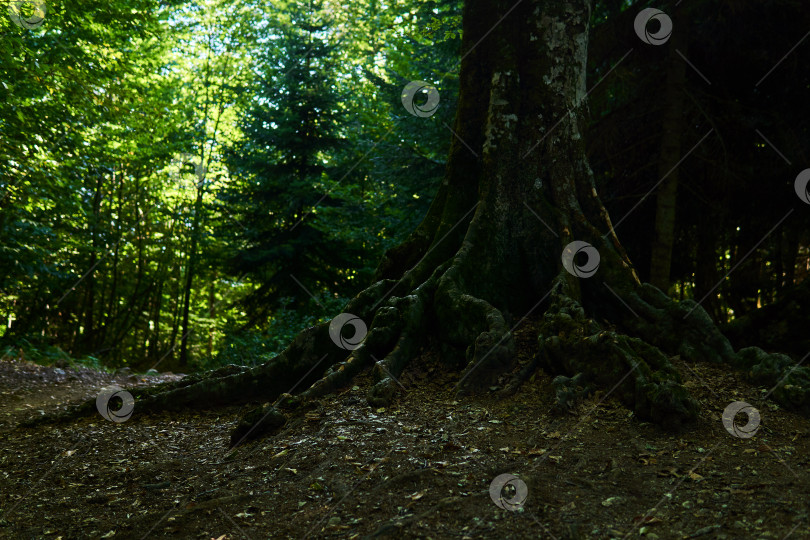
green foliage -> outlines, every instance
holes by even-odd
[[[302,309],[292,309],[287,307],[295,302],[294,298],[288,297],[281,300],[281,307],[275,310],[269,323],[262,327],[243,328],[233,320],[227,321],[225,328],[225,340],[216,357],[203,359],[200,364],[202,369],[212,369],[230,364],[254,366],[271,359],[284,350],[293,338],[302,330],[316,324],[330,320],[331,314],[338,313],[348,300],[348,298],[322,294],[312,300]]]
[[[21,29],[0,12],[0,316],[0,340],[7,345],[30,339],[32,356],[60,355],[97,359],[107,365],[187,370],[216,363],[239,342],[265,356],[275,354],[301,327],[337,314],[345,300],[366,283],[381,252],[397,243],[419,220],[441,176],[449,135],[442,123],[452,118],[452,73],[443,109],[426,127],[405,116],[398,95],[407,79],[438,80],[450,72],[457,56],[460,2],[398,3],[387,7],[371,0],[344,6],[330,0],[314,4],[294,1],[265,4],[249,0],[62,2],[48,2],[47,18],[39,28]],[[418,57],[409,56],[411,41],[420,45]],[[316,296],[324,307],[314,303],[300,285]]]
[[[22,338],[14,345],[8,345],[3,348],[0,358],[11,358],[24,359],[45,366],[53,366],[61,368],[72,368],[77,369],[83,367],[99,371],[113,372],[110,368],[102,364],[99,359],[88,355],[76,358],[71,356],[60,348],[46,343],[36,343]]]
[[[338,67],[335,47],[327,43],[328,26],[320,3],[286,2],[278,6],[276,16],[265,29],[261,38],[266,44],[255,65],[258,74],[256,94],[240,125],[244,137],[230,148],[227,161],[232,177],[219,195],[221,214],[229,218],[225,225],[231,232],[232,253],[230,260],[234,273],[247,275],[261,285],[247,299],[246,303],[254,320],[266,317],[269,310],[279,305],[276,299],[293,295],[301,299],[302,286],[317,291],[330,287],[347,290],[362,258],[362,239],[338,236],[332,233],[348,224],[358,202],[350,184],[342,184],[334,157],[342,142],[340,136],[341,97],[333,88],[329,75]]]

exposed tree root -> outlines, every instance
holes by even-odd
[[[593,388],[584,381],[583,373],[579,373],[573,377],[567,377],[563,375],[556,376],[552,381],[552,385],[555,391],[555,396],[556,402],[553,408],[556,412],[561,413],[569,411],[579,402],[589,395]]]
[[[466,348],[465,358],[467,365],[462,374],[459,388],[462,393],[488,386],[494,377],[509,369],[514,353],[514,342],[502,312],[487,301],[467,293],[461,284],[460,274],[469,256],[463,250],[448,271],[441,277],[437,294],[437,306],[436,313],[443,331],[443,338],[453,344]],[[471,376],[475,370],[475,377]]]
[[[802,282],[782,291],[777,301],[750,312],[722,327],[723,332],[735,347],[758,346],[766,350],[778,351],[790,354],[795,360],[802,360],[810,350],[810,333],[807,329],[807,322],[810,318],[810,279],[805,278]]]
[[[500,374],[511,365],[514,346],[503,315],[486,301],[462,292],[454,276],[463,258],[457,257],[452,264],[446,263],[437,268],[430,277],[409,295],[389,298],[377,311],[364,342],[345,360],[332,365],[324,375],[298,396],[286,396],[274,405],[266,404],[249,412],[238,425],[231,437],[232,446],[253,438],[283,425],[279,408],[293,408],[301,403],[328,394],[350,383],[355,376],[370,366],[376,382],[369,391],[367,399],[372,406],[385,406],[392,402],[401,384],[398,379],[407,365],[416,355],[431,333],[430,322],[436,323],[440,337],[455,345],[466,347],[468,364],[465,374],[478,370],[465,389],[469,389],[496,375]]]
[[[390,280],[380,281],[356,297],[345,310],[374,316],[365,340],[351,354],[331,341],[328,323],[303,331],[280,356],[255,369],[233,366],[134,393],[138,412],[199,407],[262,400],[266,404],[247,413],[233,432],[231,446],[277,430],[287,422],[286,412],[347,385],[362,371],[371,367],[376,383],[367,394],[370,405],[387,405],[397,396],[400,375],[428,339],[466,350],[466,363],[459,386],[460,392],[478,388],[511,369],[514,343],[503,312],[488,301],[468,293],[475,281],[463,277],[467,259],[463,248],[454,259],[443,264],[409,294],[382,299],[394,283]],[[744,371],[756,383],[775,387],[773,398],[785,406],[809,412],[810,370],[795,365],[789,357],[747,347],[736,354],[702,308],[690,301],[677,303],[650,285],[634,285],[631,280],[619,280],[615,288],[602,290],[592,284],[582,289],[562,271],[556,278],[538,331],[538,351],[534,360],[515,377],[503,393],[512,394],[538,367],[558,376],[554,383],[560,410],[596,388],[609,389],[640,417],[667,426],[678,426],[697,417],[699,406],[686,390],[667,355],[680,354],[686,361],[724,362]],[[61,415],[49,416],[31,423],[72,418],[96,411],[94,402],[88,402]],[[622,333],[589,315],[577,297],[589,299],[594,313],[619,322]]]
[[[609,388],[641,418],[654,421],[663,425],[678,425],[696,419],[699,408],[698,404],[681,384],[680,377],[666,356],[659,349],[640,339],[604,329],[594,320],[586,317],[585,312],[578,302],[556,290],[552,295],[552,302],[540,325],[538,359],[527,369],[523,370],[506,390],[510,393],[539,366],[552,373],[575,376],[572,382],[561,379],[557,381],[558,408],[565,408],[577,386]]]
[[[787,408],[810,414],[810,368],[796,364],[787,354],[769,353],[757,347],[747,347],[735,353],[729,341],[720,331],[703,308],[691,300],[676,302],[651,285],[646,284],[627,298],[628,304],[641,316],[630,323],[643,339],[672,354],[679,354],[683,359],[693,362],[701,361],[725,363],[742,372],[751,383],[772,388],[770,395],[776,402]]]
[[[302,331],[281,354],[269,361],[256,367],[227,366],[213,371],[189,376],[179,381],[145,389],[132,389],[138,412],[206,408],[214,406],[270,399],[274,399],[284,393],[307,387],[320,378],[322,371],[347,357],[348,351],[335,345],[329,334],[329,323],[323,323]],[[366,317],[376,303],[393,283],[388,279],[376,283],[359,294],[347,305],[347,309],[361,317]],[[89,400],[62,413],[47,415],[28,421],[24,425],[56,422],[96,414],[95,400]]]
[[[787,355],[776,353],[768,353],[756,347],[749,347],[739,351],[734,365],[745,373],[748,379],[756,384],[763,385],[773,388],[771,395],[774,401],[789,409],[797,410],[805,414],[810,414],[810,369],[798,365]]]

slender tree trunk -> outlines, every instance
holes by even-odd
[[[92,210],[92,221],[91,244],[92,250],[88,268],[90,269],[86,279],[86,291],[83,308],[84,316],[82,324],[85,331],[78,330],[81,342],[79,348],[85,351],[94,349],[94,338],[96,334],[94,313],[97,308],[96,303],[96,287],[95,270],[98,263],[98,253],[100,249],[99,238],[100,209],[103,196],[103,174],[98,174],[96,178],[96,187],[94,191]]]
[[[784,253],[784,261],[782,265],[784,269],[784,275],[780,275],[778,294],[778,299],[781,299],[783,290],[792,287],[796,281],[796,269],[799,246],[799,238],[798,229],[794,227],[790,227],[787,232],[783,241],[785,245]]]
[[[172,329],[168,345],[168,349],[164,356],[168,357],[170,365],[174,362],[175,353],[174,352],[177,346],[177,339],[182,319],[183,307],[183,298],[184,288],[181,284],[183,280],[183,274],[179,266],[174,269],[172,284],[173,286],[170,292],[172,300],[171,306],[172,310],[172,317],[171,321]]]
[[[676,51],[686,54],[688,40],[684,28],[679,27],[679,31],[674,34],[669,47],[664,103],[664,115],[662,125],[663,130],[658,170],[659,178],[667,177],[658,188],[657,197],[655,225],[655,238],[652,246],[650,268],[650,283],[664,291],[669,290],[672,255],[675,239],[675,232],[677,197],[679,176],[678,163],[682,157],[682,145],[684,94],[686,64]]]
[[[188,363],[188,345],[191,329],[189,325],[190,309],[193,284],[198,258],[198,247],[200,231],[201,216],[203,209],[203,204],[205,173],[203,158],[201,156],[201,161],[197,169],[197,193],[194,206],[189,254],[187,263],[182,312],[182,327],[181,346],[179,358],[179,367],[184,368]]]
[[[104,323],[100,330],[101,332],[95,345],[95,348],[101,348],[102,343],[106,343],[109,332],[114,334],[114,322],[118,314],[119,308],[119,301],[118,294],[120,253],[122,245],[124,232],[122,225],[124,210],[124,184],[123,180],[125,176],[123,169],[119,175],[117,194],[118,199],[117,203],[117,213],[115,221],[115,242],[112,248],[113,252],[112,257],[112,265],[110,270],[111,278],[111,283],[107,307],[107,312],[104,317]],[[113,180],[115,184],[116,176],[114,172]]]
[[[217,273],[213,272],[210,279],[208,306],[208,318],[213,321],[216,314],[215,310],[216,308],[216,289]],[[214,341],[215,325],[211,324],[208,334],[208,341],[207,358],[212,358],[214,353]]]
[[[693,296],[697,298],[705,298],[703,306],[709,312],[715,321],[725,320],[720,311],[720,302],[715,294],[709,294],[711,290],[716,284],[722,273],[718,272],[718,256],[725,251],[726,239],[719,239],[715,233],[715,226],[710,215],[704,213],[699,216],[697,229],[696,265],[694,279],[694,287]]]
[[[172,266],[169,255],[173,252],[170,241],[168,248],[163,250],[163,254],[158,261],[158,266],[156,272],[157,289],[154,300],[154,304],[151,319],[154,323],[154,328],[153,333],[150,339],[150,349],[148,357],[151,362],[159,360],[160,348],[160,327],[164,302],[165,286],[167,280],[172,281],[171,270]],[[173,238],[177,220],[173,218],[170,222],[167,234],[162,235],[164,240]],[[178,208],[176,205],[171,214],[173,216],[177,216]],[[174,335],[173,333],[170,342],[174,342]]]

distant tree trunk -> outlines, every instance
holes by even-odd
[[[781,299],[783,295],[783,290],[791,288],[796,283],[796,268],[799,246],[799,236],[797,227],[790,227],[784,236],[781,245],[784,245],[784,254],[780,265],[784,271],[779,275],[777,294],[777,298]]]
[[[124,230],[122,224],[124,212],[123,206],[124,202],[124,195],[123,191],[125,174],[123,170],[118,176],[117,203],[117,217],[115,220],[115,241],[112,247],[112,266],[110,272],[112,280],[106,312],[103,318],[104,322],[96,343],[96,348],[101,348],[101,344],[106,342],[108,334],[111,330],[114,333],[113,325],[119,309],[119,299],[118,294],[120,250],[122,246]],[[113,183],[115,184],[117,174],[113,173]]]
[[[154,300],[154,304],[150,320],[153,321],[154,327],[153,333],[150,339],[150,348],[148,356],[150,362],[160,361],[160,339],[161,335],[160,331],[161,317],[164,301],[164,289],[167,280],[171,280],[171,271],[172,266],[170,258],[171,249],[165,249],[163,256],[159,259],[156,273],[157,287]],[[170,222],[168,233],[163,235],[163,238],[173,238],[177,220],[173,218]],[[176,216],[178,211],[178,206],[175,206],[171,213],[172,216]],[[174,342],[174,332],[170,341]]]
[[[96,185],[93,197],[91,235],[91,255],[88,268],[90,269],[86,278],[86,291],[83,304],[84,318],[82,323],[83,331],[77,328],[77,334],[80,338],[80,343],[74,343],[74,350],[79,349],[83,352],[93,349],[95,345],[93,341],[96,334],[94,313],[96,309],[96,288],[95,269],[98,263],[98,253],[100,249],[99,238],[100,209],[103,196],[103,176],[100,172],[96,178]]]
[[[158,282],[151,309],[150,326],[151,333],[149,336],[149,348],[146,355],[146,362],[153,362],[158,360],[160,340],[161,335],[160,332],[161,314],[163,303],[163,294],[164,280],[160,271],[160,267],[158,267]]]
[[[187,265],[186,269],[182,313],[182,325],[181,346],[179,358],[179,367],[184,367],[188,365],[188,345],[191,329],[189,325],[190,308],[194,277],[198,259],[198,252],[199,232],[202,210],[202,206],[204,191],[204,173],[198,170],[197,181],[197,194],[194,206],[189,254],[187,260]],[[201,170],[203,166],[200,164],[199,169]]]
[[[718,258],[726,249],[726,239],[718,239],[712,217],[704,212],[698,218],[697,229],[697,244],[695,252],[695,258],[696,264],[695,268],[693,296],[697,298],[705,298],[703,305],[707,312],[712,316],[715,321],[724,322],[726,318],[720,309],[720,303],[716,294],[708,294],[723,274],[718,272]]]
[[[217,272],[212,272],[209,288],[208,309],[208,316],[209,320],[214,320],[216,313],[216,290]],[[208,341],[207,358],[212,358],[214,354],[214,340],[215,326],[212,324],[209,328],[208,337]]]
[[[174,270],[176,278],[171,280],[174,286],[171,291],[172,305],[173,310],[171,323],[172,329],[170,337],[168,350],[162,358],[168,357],[170,364],[174,362],[175,352],[177,345],[177,338],[179,333],[182,320],[183,308],[183,301],[185,288],[182,284],[184,275],[179,267]]]
[[[664,98],[664,113],[662,125],[663,130],[658,167],[658,178],[667,177],[658,188],[655,224],[655,238],[651,249],[650,283],[666,292],[670,285],[670,278],[672,255],[675,239],[676,210],[679,175],[678,164],[682,157],[682,145],[684,94],[686,62],[676,53],[676,48],[686,55],[687,41],[684,28],[679,28],[671,40],[669,51]]]

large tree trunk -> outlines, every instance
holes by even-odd
[[[469,390],[490,385],[494,377],[511,370],[514,350],[512,331],[526,316],[543,314],[535,359],[516,374],[504,393],[514,392],[538,366],[560,376],[555,382],[563,401],[570,384],[608,387],[640,416],[671,426],[697,418],[698,404],[681,385],[668,355],[680,354],[686,360],[728,361],[753,370],[767,384],[777,382],[791,361],[753,349],[737,355],[702,308],[689,300],[678,304],[651,285],[641,285],[612,227],[610,219],[598,196],[584,150],[582,129],[585,123],[586,66],[590,5],[587,0],[538,0],[510,1],[468,0],[464,10],[464,32],[458,108],[446,176],[424,220],[406,242],[386,254],[377,271],[375,282],[350,302],[344,310],[371,324],[362,344],[351,352],[333,343],[328,323],[302,332],[280,356],[255,369],[229,367],[207,376],[196,376],[142,396],[138,409],[169,408],[258,399],[277,402],[252,411],[234,431],[233,444],[284,423],[284,416],[275,406],[289,407],[347,384],[355,374],[370,366],[377,381],[367,398],[374,405],[389,403],[397,391],[396,379],[425,343],[438,347],[444,358],[463,366],[458,389]],[[795,405],[807,406],[807,392],[777,390],[773,397]],[[591,244],[587,263],[575,258],[574,242]],[[807,374],[798,369],[786,380],[795,382]],[[590,271],[597,255],[601,261],[595,273]]]

